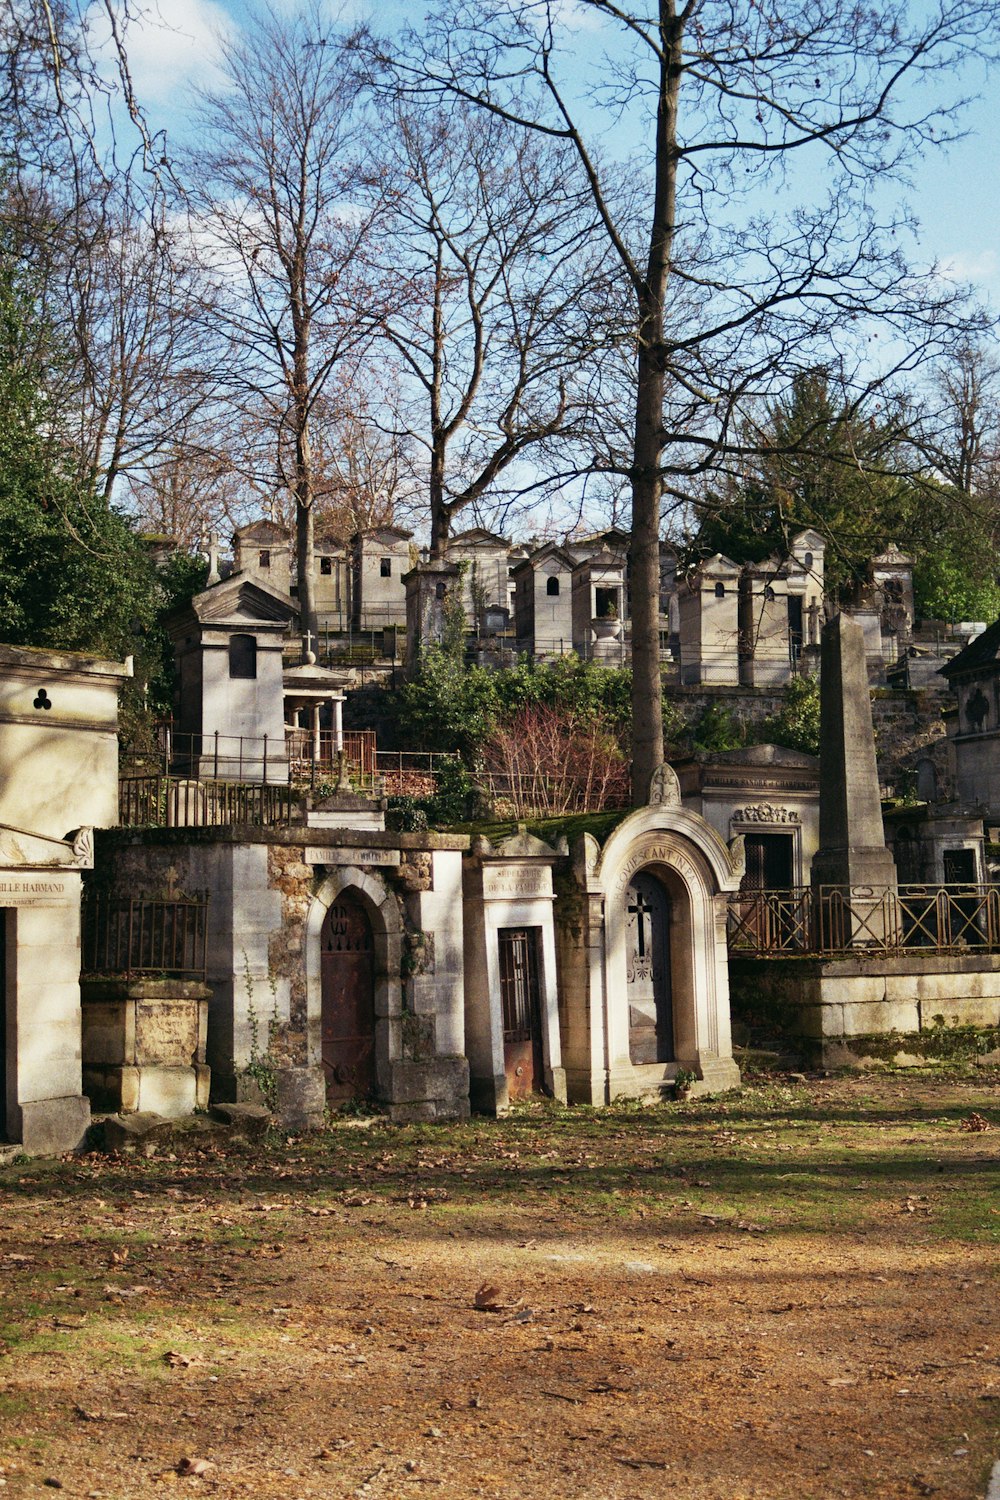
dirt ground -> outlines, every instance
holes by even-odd
[[[47,1489],[108,1500],[181,1492],[263,1497],[559,1497],[807,1500],[811,1497],[981,1497],[1000,1450],[1000,1331],[998,1324],[1000,1074],[961,1079],[892,1076],[762,1084],[720,1101],[605,1111],[528,1108],[507,1120],[441,1128],[343,1120],[319,1136],[224,1148],[211,1136],[149,1159],[86,1157],[0,1171],[0,1482],[11,1499]]]

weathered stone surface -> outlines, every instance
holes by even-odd
[[[463,1057],[441,1057],[422,1062],[399,1061],[392,1064],[391,1104],[406,1104],[424,1101],[451,1101],[459,1097],[467,1099],[469,1090],[469,1072],[467,1060]]]
[[[825,624],[822,635],[820,797],[820,846],[814,857],[811,876],[813,885],[895,885],[895,864],[885,844],[863,632],[860,625],[842,613]]]
[[[146,1151],[169,1139],[174,1127],[171,1121],[157,1114],[139,1112],[134,1114],[110,1116],[104,1122],[104,1141],[106,1150],[128,1153]]]
[[[222,1103],[212,1105],[211,1114],[214,1119],[231,1128],[234,1132],[249,1138],[257,1138],[265,1134],[272,1122],[273,1117],[265,1107],[259,1105],[240,1103]]]
[[[30,1156],[58,1155],[81,1147],[90,1124],[90,1105],[88,1100],[77,1096],[22,1103],[21,1110],[20,1150]]]
[[[322,1126],[325,1116],[326,1103],[324,1074],[321,1067],[280,1069],[276,1074],[277,1114],[283,1129],[296,1131],[315,1129]]]

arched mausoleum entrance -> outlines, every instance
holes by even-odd
[[[634,874],[625,892],[627,981],[629,1016],[629,1057],[633,1064],[672,1062],[675,1057],[672,1000],[671,951],[671,901],[664,886],[647,869]]]
[[[701,1092],[737,1087],[741,1076],[732,1055],[726,936],[727,900],[738,888],[743,869],[742,839],[729,848],[703,817],[682,807],[676,775],[666,766],[657,773],[649,804],[626,817],[602,845],[585,833],[572,849],[573,887],[565,887],[557,900],[560,1008],[569,1100],[601,1105],[618,1097],[656,1097],[670,1086],[680,1067],[694,1074]]]
[[[306,982],[310,1062],[322,1065],[328,1104],[337,1105],[354,1098],[391,1099],[393,1066],[400,1057],[402,915],[395,895],[377,874],[351,865],[329,869],[312,898],[306,925]]]
[[[376,1088],[374,957],[374,942],[371,922],[359,896],[347,889],[327,908],[320,935],[321,1019],[321,1055],[327,1103],[335,1105],[353,1099],[370,1097]]]

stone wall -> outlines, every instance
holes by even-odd
[[[961,954],[869,958],[733,959],[730,963],[730,984],[734,1018],[763,1025],[795,1042],[805,1059],[827,1066],[838,1066],[879,1056],[904,1061],[921,1060],[907,1052],[905,1038],[948,1027],[1000,1028],[1000,954]],[[900,1038],[898,1052],[891,1046],[865,1042],[895,1034]]]

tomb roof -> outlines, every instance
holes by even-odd
[[[940,673],[949,680],[995,667],[1000,659],[1000,620],[997,620],[967,645],[940,669]]]

